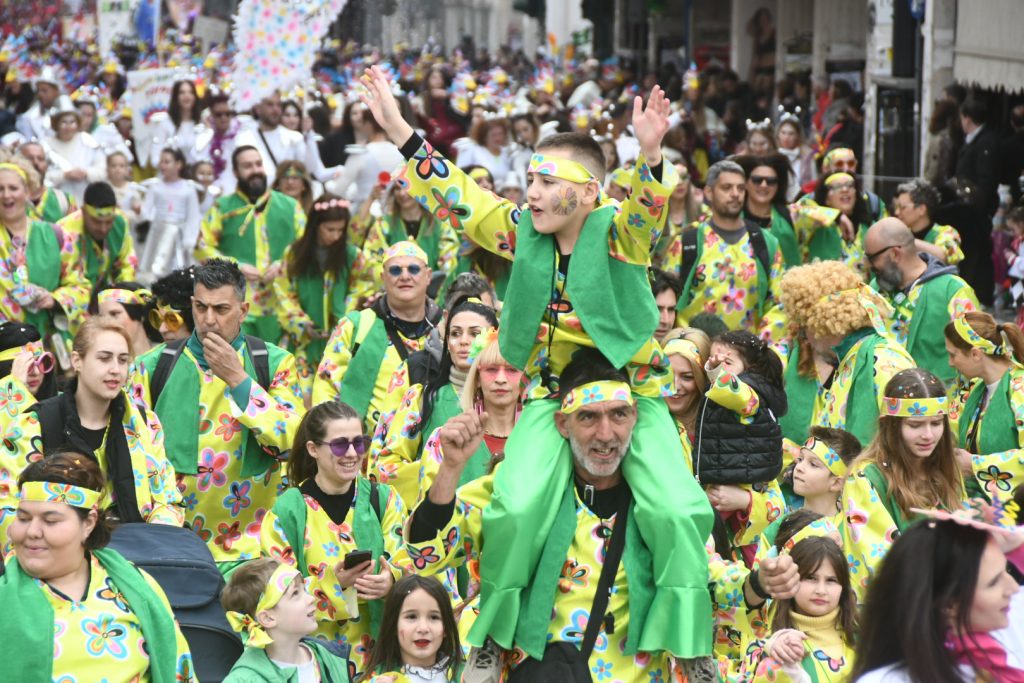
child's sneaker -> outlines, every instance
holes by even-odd
[[[499,683],[501,674],[502,650],[492,638],[488,637],[485,642],[484,646],[471,648],[462,676],[462,683]]]

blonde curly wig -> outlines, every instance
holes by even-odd
[[[40,188],[41,184],[40,176],[30,161],[20,154],[7,148],[0,147],[0,163],[8,163],[16,165],[24,171],[28,179],[27,185],[27,189],[30,195],[34,194]]]
[[[816,336],[844,336],[858,329],[871,326],[871,321],[860,301],[860,295],[854,291],[835,296],[841,292],[858,289],[863,283],[863,279],[853,270],[840,261],[823,261],[792,268],[784,274],[781,284],[781,298],[783,306],[792,323],[809,331]]]

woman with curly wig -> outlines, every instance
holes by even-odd
[[[853,587],[860,602],[864,601],[867,586],[892,542],[920,516],[914,510],[938,508],[953,511],[959,509],[965,496],[963,482],[954,451],[954,438],[948,416],[948,400],[943,382],[925,369],[913,368],[896,373],[885,386],[884,407],[874,439],[849,469],[841,500],[846,522],[842,527],[845,549],[850,562]]]
[[[839,261],[823,261],[793,268],[784,275],[780,288],[782,305],[796,328],[803,331],[813,349],[837,363],[830,371],[826,364],[818,373],[818,388],[811,424],[844,429],[863,443],[870,442],[875,433],[884,388],[891,377],[901,370],[915,367],[915,363],[906,351],[889,336],[885,321],[888,304],[865,284],[857,273]]]
[[[952,320],[944,329],[945,342],[951,365],[973,384],[952,409],[958,429],[958,454],[970,493],[1006,502],[1013,498],[1014,490],[1024,484],[1024,389],[1024,333],[1012,323],[998,323],[991,315],[980,312],[969,312]]]

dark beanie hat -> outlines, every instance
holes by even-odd
[[[116,206],[117,200],[113,188],[106,182],[102,181],[98,181],[89,184],[86,188],[84,194],[84,204],[98,208],[104,208]]]
[[[30,342],[39,341],[41,337],[38,331],[34,326],[20,322],[12,321],[5,321],[0,324],[0,351],[16,348],[24,345]]]

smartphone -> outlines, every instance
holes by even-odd
[[[356,550],[345,554],[343,568],[347,570],[358,566],[372,560],[372,552],[368,550]]]

